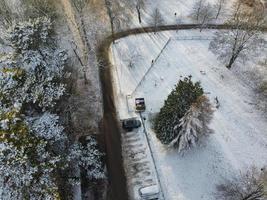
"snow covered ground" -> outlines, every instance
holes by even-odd
[[[114,67],[113,74],[118,115],[122,119],[130,117],[138,117],[133,110],[133,101],[135,97],[145,97],[147,109],[144,115],[146,117],[145,124],[163,191],[166,200],[214,200],[215,186],[226,178],[230,178],[253,166],[260,168],[267,164],[267,124],[260,111],[256,110],[253,104],[255,102],[253,93],[246,84],[239,79],[236,74],[226,69],[208,49],[209,41],[214,31],[205,31],[201,33],[197,30],[188,31],[168,31],[155,34],[146,34],[124,38],[117,41],[112,47],[112,55]],[[178,154],[175,150],[168,149],[159,142],[151,128],[151,117],[159,111],[168,95],[174,87],[178,80],[191,74],[194,81],[200,81],[208,97],[213,103],[216,96],[221,104],[216,111],[211,126],[215,132],[205,143],[183,155]],[[137,199],[137,191],[139,187],[157,182],[157,178],[147,143],[144,136],[143,127],[135,132],[138,141],[133,139],[133,143],[125,143],[125,137],[134,133],[123,133],[124,151],[128,149],[135,151],[139,145],[146,149],[142,155],[149,163],[149,175],[152,181],[145,182],[146,176],[142,173],[135,177],[130,173],[132,166],[129,162],[133,159],[128,153],[124,153],[128,179],[128,186],[133,189],[130,194],[133,199]]]
[[[137,11],[135,9],[131,9],[129,13],[127,13],[132,15],[131,20],[132,24],[130,24],[131,27],[135,27],[153,25],[153,13],[157,8],[161,14],[164,21],[164,24],[176,24],[178,20],[178,18],[181,20],[180,23],[191,23],[193,22],[191,17],[190,17],[192,12],[192,8],[195,2],[198,2],[195,0],[185,0],[187,1],[181,0],[145,0],[145,6],[141,9],[142,23],[143,24],[139,24],[138,19]],[[225,4],[221,14],[218,19],[213,21],[213,23],[221,23],[226,19],[228,15],[231,11],[232,5],[235,0],[228,0],[224,2],[226,3]],[[213,5],[218,1],[214,0],[207,0],[206,2],[211,3],[209,4]],[[127,8],[127,5],[123,6]]]

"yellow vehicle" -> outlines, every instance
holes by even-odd
[[[135,108],[136,112],[144,112],[146,108],[145,103],[145,102],[144,98],[136,98],[135,101]]]

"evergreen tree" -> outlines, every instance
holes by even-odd
[[[37,121],[42,121],[42,117],[34,122],[34,126],[27,122],[27,116],[22,115],[19,106],[16,108],[8,108],[1,107],[0,112],[0,176],[2,177],[0,181],[0,199],[37,199],[56,199],[58,196],[58,190],[55,179],[55,175],[56,169],[64,167],[67,165],[66,159],[60,155],[56,155],[53,149],[54,144],[63,133],[63,129],[55,122],[54,124],[47,124],[45,128],[47,133],[53,133],[53,137],[48,140],[37,131],[44,129],[44,125]],[[52,131],[57,130],[56,133]]]
[[[58,100],[62,97],[65,91],[65,86],[62,82],[67,56],[66,52],[56,48],[51,36],[51,23],[49,19],[45,18],[39,18],[16,24],[9,30],[8,40],[12,49],[8,54],[2,56],[0,62],[0,177],[0,198],[5,200],[14,199],[22,200],[27,199],[36,200],[59,199],[58,176],[58,170],[67,168],[71,163],[85,169],[89,180],[105,179],[105,174],[102,160],[103,154],[97,148],[97,141],[93,138],[89,138],[87,145],[77,144],[78,148],[70,148],[72,141],[70,141],[60,123],[59,118],[56,114],[51,114]]]
[[[104,179],[106,176],[104,171],[103,160],[104,155],[100,150],[97,141],[93,135],[90,135],[84,142],[85,144],[78,143],[74,145],[73,146],[70,155],[70,157],[72,161],[77,163],[80,168],[86,172],[86,178],[91,181],[99,180],[100,179]]]
[[[0,199],[58,199],[58,188],[56,183],[57,169],[66,167],[68,163],[66,157],[63,152],[55,151],[60,143],[63,145],[66,138],[63,127],[59,125],[59,117],[48,112],[42,113],[42,110],[52,110],[53,106],[56,102],[62,96],[65,89],[63,84],[61,84],[66,58],[66,53],[48,45],[49,32],[51,31],[51,25],[50,20],[43,18],[39,18],[29,21],[16,24],[9,31],[8,39],[11,45],[12,49],[9,54],[3,56],[0,62],[0,176],[2,177],[0,181]]]
[[[5,70],[1,73],[8,72],[14,74],[14,69],[17,74],[13,75],[13,78],[17,84],[15,85],[13,93],[10,97],[19,101],[29,103],[34,103],[44,110],[49,107],[53,107],[55,103],[63,94],[65,90],[64,86],[61,82],[62,78],[64,75],[64,68],[66,64],[67,56],[66,52],[56,48],[51,36],[52,28],[52,24],[48,18],[38,18],[15,24],[9,31],[8,40],[13,48],[13,52],[3,58],[0,64]],[[19,81],[15,80],[19,78]]]
[[[181,129],[177,134],[176,138],[169,145],[178,148],[178,151],[181,152],[192,147],[196,146],[196,145],[200,138],[211,133],[212,133],[212,131],[208,126],[212,118],[213,112],[214,112],[208,98],[203,95],[198,98],[196,102],[192,104],[190,108],[184,116],[180,121],[180,124],[175,127],[173,131],[178,131],[181,127]]]
[[[180,120],[185,114],[189,109],[191,105],[195,102],[199,96],[203,95],[203,90],[200,85],[200,82],[193,83],[190,76],[179,81],[175,88],[168,97],[164,105],[161,109],[160,112],[155,119],[154,123],[154,127],[156,134],[157,138],[164,144],[168,144],[176,138],[181,128],[179,125],[180,124]]]

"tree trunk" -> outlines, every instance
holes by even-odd
[[[154,34],[156,34],[158,26],[156,23],[154,26]]]
[[[139,7],[137,5],[136,7],[138,15],[138,19],[140,24],[142,23],[141,15],[141,11]]]
[[[218,19],[219,16],[222,8],[221,5],[218,10],[216,15],[216,19]]]
[[[235,61],[237,57],[236,55],[232,55],[232,56],[227,66],[225,66],[229,69],[231,69],[233,64],[234,64]]]
[[[115,20],[111,19],[111,31],[112,35],[113,43],[115,43],[114,38],[114,21]]]
[[[75,49],[73,47],[73,50],[77,58],[81,65],[83,72],[83,73],[85,84],[88,84],[88,80],[86,75],[86,71],[85,67],[87,67],[83,64],[82,60]]]
[[[200,12],[202,5],[202,1],[200,1],[198,6],[199,6],[197,10],[197,22],[199,19]]]
[[[199,19],[199,9],[197,12],[197,23]]]
[[[111,27],[111,31],[113,42],[114,44],[114,18],[112,12],[111,6],[111,2],[109,0],[105,0],[105,3],[107,10],[110,21]]]
[[[200,32],[202,32],[202,31],[204,27],[205,22],[207,17],[205,16],[201,24]]]
[[[87,45],[89,51],[91,51],[92,48],[87,35],[87,31],[86,31],[84,19],[83,14],[80,14],[80,18],[81,26],[82,30],[86,45]]]

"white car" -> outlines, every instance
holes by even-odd
[[[159,198],[160,191],[158,185],[151,185],[149,186],[142,187],[137,191],[139,191],[139,195],[141,198],[141,200],[158,200]]]

